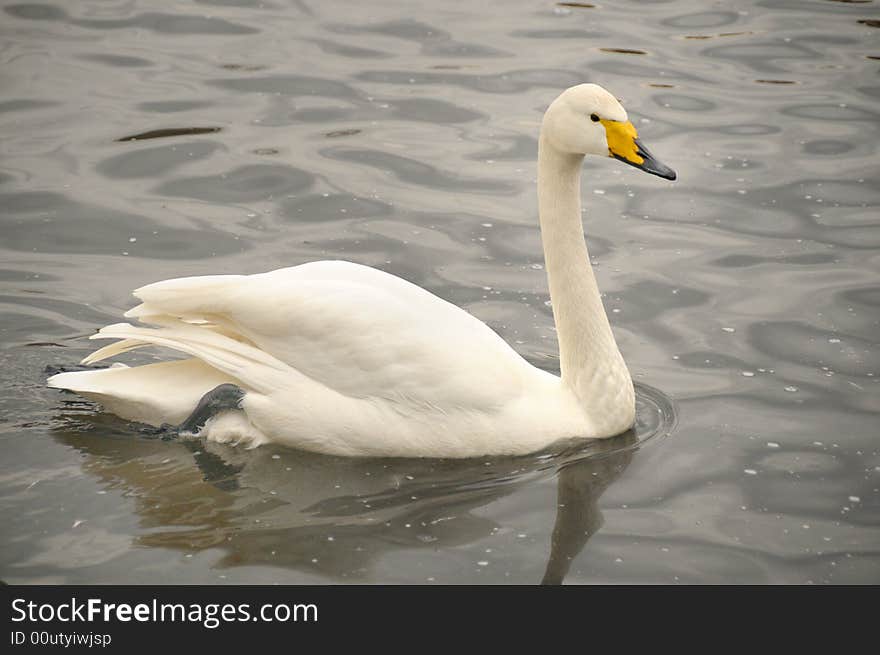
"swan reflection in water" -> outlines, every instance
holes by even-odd
[[[532,483],[557,476],[558,501],[544,583],[561,583],[572,561],[603,522],[597,499],[629,464],[638,440],[632,431],[615,438],[586,442],[534,456],[455,460],[345,458],[270,447],[248,450],[201,440],[163,440],[155,438],[136,438],[120,432],[116,418],[90,416],[87,424],[69,416],[54,436],[84,455],[83,468],[106,488],[121,491],[134,502],[142,531],[134,539],[134,546],[168,548],[189,553],[215,548],[224,553],[215,566],[264,565],[289,568],[343,580],[366,578],[372,564],[386,553],[407,549],[443,549],[467,544],[489,536],[502,526],[472,511]]]

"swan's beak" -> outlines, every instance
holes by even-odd
[[[622,122],[603,119],[600,121],[605,127],[610,156],[642,170],[669,180],[676,180],[676,172],[655,158],[650,152],[640,141],[636,130],[631,122]]]

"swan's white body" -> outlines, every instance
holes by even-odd
[[[375,269],[343,261],[321,261],[251,276],[226,275],[174,279],[151,284],[134,292],[143,303],[125,314],[154,327],[138,327],[122,323],[103,328],[93,338],[121,339],[83,360],[88,364],[143,345],[160,345],[191,355],[190,359],[141,366],[64,373],[51,377],[48,384],[92,398],[122,417],[155,425],[183,422],[204,394],[223,382],[235,383],[245,392],[240,411],[227,411],[210,420],[203,430],[208,439],[256,444],[274,442],[314,451],[345,455],[464,457],[492,454],[520,454],[537,451],[560,439],[609,437],[629,429],[634,419],[634,394],[631,379],[612,335],[590,264],[581,226],[579,182],[582,154],[610,148],[593,133],[585,144],[581,135],[566,135],[571,112],[600,111],[612,121],[627,121],[625,112],[611,95],[595,85],[582,85],[565,92],[547,112],[541,137],[539,160],[539,202],[547,272],[560,345],[561,378],[531,366],[487,326],[463,310],[406,281]],[[559,140],[574,142],[574,153],[559,146]]]

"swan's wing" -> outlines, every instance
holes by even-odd
[[[324,261],[251,276],[210,276],[169,280],[144,287],[134,292],[144,303],[125,314],[150,323],[161,323],[171,317],[217,332],[263,351],[304,375],[336,391],[354,397],[380,397],[402,402],[431,404],[441,409],[494,406],[516,395],[534,370],[487,326],[463,310],[406,281],[375,269],[341,261]],[[139,340],[143,336],[132,331],[118,335]]]

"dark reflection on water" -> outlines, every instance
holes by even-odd
[[[448,73],[427,73],[402,70],[398,71],[370,71],[358,74],[358,79],[367,82],[407,85],[431,85],[435,84],[457,86],[488,93],[514,94],[535,88],[563,89],[569,86],[583,82],[584,78],[570,72],[558,70],[511,70],[492,75],[482,74]]]
[[[153,177],[163,174],[189,162],[208,157],[221,147],[221,144],[203,141],[150,148],[113,156],[99,163],[95,168],[98,172],[110,178],[126,178]],[[138,140],[134,137],[120,140]]]
[[[114,67],[143,67],[152,65],[150,61],[141,58],[122,55],[116,55],[97,53],[82,55],[80,58],[87,61],[92,61]]]
[[[208,81],[209,84],[235,91],[242,92],[270,93],[277,95],[302,96],[323,96],[327,97],[352,99],[361,97],[357,91],[347,84],[332,80],[295,75],[252,78],[237,78]]]
[[[80,254],[116,254],[133,252],[136,256],[163,259],[200,258],[241,251],[245,246],[228,235],[208,228],[195,229],[166,227],[144,216],[138,216],[91,204],[81,204],[60,193],[35,191],[16,193],[0,194],[0,223],[3,233],[3,245],[6,249],[33,252]],[[245,195],[249,197],[260,191],[250,190]]]
[[[43,100],[44,101],[23,99],[19,99],[0,102],[0,113],[29,111],[56,106],[60,103]]]
[[[502,15],[492,5],[422,5],[415,16],[409,2],[264,3],[250,0],[76,4],[56,1],[4,4],[0,128],[0,405],[0,518],[4,526],[0,578],[15,582],[716,582],[880,582],[880,454],[877,443],[880,315],[877,66],[877,2],[742,0],[714,8],[698,2],[506,3]],[[465,462],[343,460],[269,448],[245,451],[194,442],[161,441],[43,385],[46,366],[73,366],[91,346],[84,338],[131,306],[130,290],[150,281],[182,275],[255,272],[322,258],[349,258],[403,276],[484,319],[530,361],[553,370],[558,364],[535,209],[535,163],[540,113],[561,88],[585,81],[602,83],[623,101],[644,140],[680,174],[672,185],[598,159],[584,168],[585,231],[612,324],[640,391],[643,418],[669,417],[666,396],[677,401],[678,426],[643,423],[637,435],[671,432],[670,438],[632,443],[632,436],[535,457]],[[154,362],[158,354],[144,351],[127,362]]]
[[[393,174],[401,180],[409,184],[447,190],[495,193],[514,192],[514,185],[490,179],[463,178],[452,173],[439,170],[433,166],[407,157],[373,150],[334,148],[321,151],[322,156],[332,159],[338,159],[374,167]]]
[[[15,4],[3,8],[6,13],[17,18],[42,21],[63,21],[71,25],[84,28],[106,30],[128,28],[136,28],[152,30],[160,33],[184,35],[203,34],[219,35],[230,34],[249,34],[258,33],[257,29],[212,17],[205,16],[172,14],[145,12],[122,20],[100,19],[77,19],[61,8],[46,4]]]
[[[342,580],[368,578],[375,561],[393,551],[454,548],[500,532],[500,524],[479,514],[479,509],[541,478],[556,476],[559,493],[552,539],[546,546],[548,557],[544,582],[561,583],[571,563],[603,521],[597,502],[603,491],[628,466],[636,439],[633,433],[554,456],[485,460],[384,460],[336,458],[274,448],[245,451],[200,442],[170,443],[140,439],[114,439],[68,429],[54,431],[57,440],[83,454],[83,469],[105,489],[113,489],[135,499],[133,507],[143,531],[133,546],[171,549],[190,554],[212,548],[223,554],[214,565],[219,568],[265,565],[294,569]]]
[[[420,44],[422,54],[429,56],[456,57],[486,57],[511,56],[509,53],[479,44],[459,42],[451,38],[448,33],[435,27],[412,20],[398,20],[383,23],[369,25],[351,25],[339,24],[326,26],[329,31],[345,35],[352,34],[375,34],[389,36],[412,41]]]
[[[163,184],[157,189],[157,193],[166,196],[177,196],[229,203],[241,203],[257,201],[304,190],[313,185],[313,176],[305,171],[282,165],[257,164],[238,168],[214,176],[194,177],[179,177]]]
[[[130,499],[138,527],[131,547],[175,550],[187,558],[210,551],[214,570],[269,565],[343,581],[369,580],[377,561],[397,551],[438,552],[506,534],[504,526],[481,512],[484,507],[543,482],[556,481],[556,503],[550,497],[546,511],[555,517],[552,534],[543,545],[544,584],[561,584],[572,562],[604,521],[598,500],[611,483],[623,473],[640,445],[669,433],[675,422],[673,406],[658,391],[640,384],[636,429],[612,439],[568,444],[531,456],[461,460],[342,458],[271,447],[248,450],[196,440],[161,439],[141,436],[142,431],[109,415],[96,413],[90,403],[67,398],[49,426],[53,439],[78,454],[81,468],[99,486],[99,494],[112,493]],[[474,566],[489,566],[495,558],[490,548]]]

